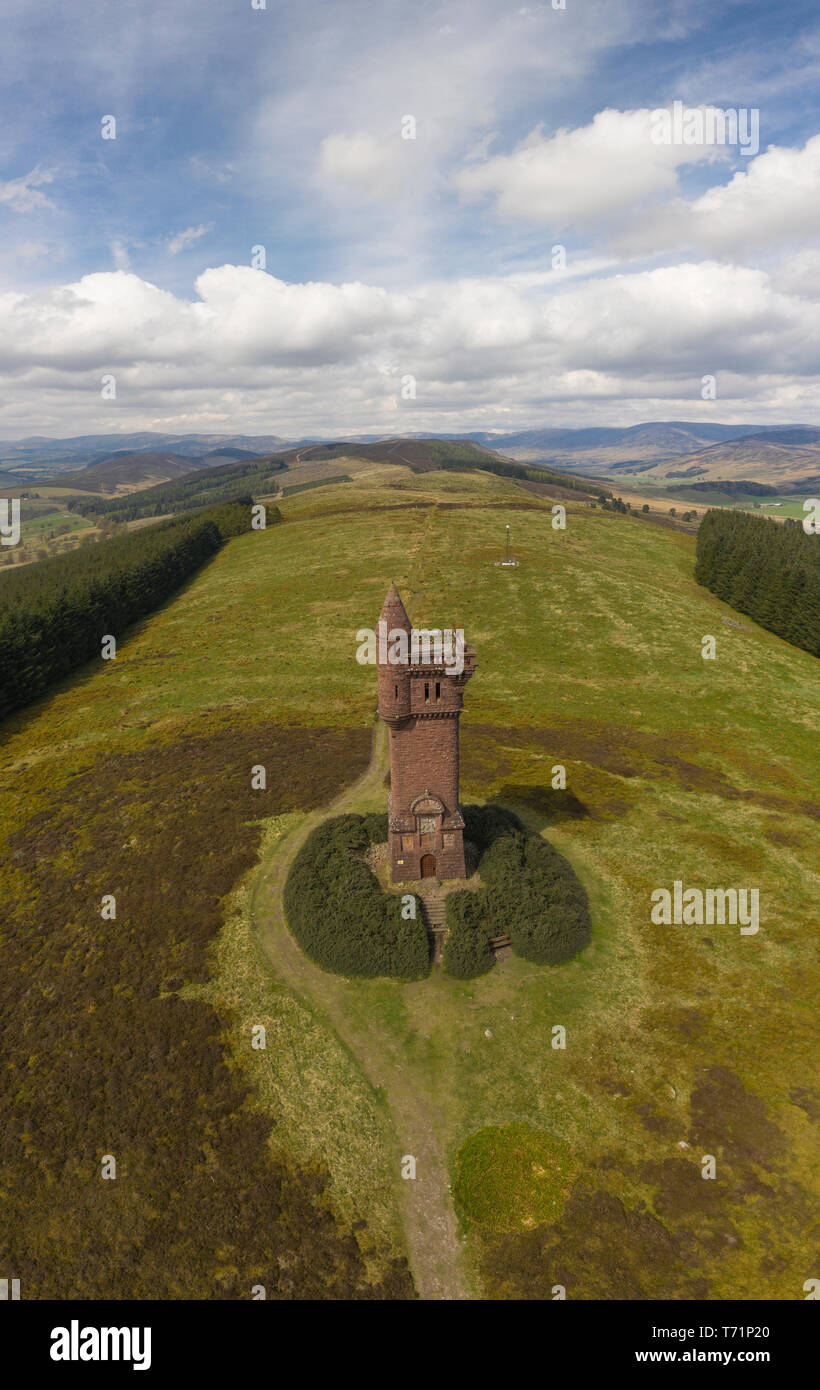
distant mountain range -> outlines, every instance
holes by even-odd
[[[673,455],[720,441],[738,438],[755,431],[760,431],[761,427],[671,421],[644,423],[626,427],[594,427],[563,429],[539,429],[506,434],[483,434],[469,435],[500,450],[538,453],[568,451],[574,454],[586,450],[598,451],[609,448],[628,448],[638,453],[648,449]]]
[[[197,460],[210,454],[224,455],[226,450],[236,448],[243,457],[246,453],[252,456],[275,452],[289,442],[275,435],[252,436],[209,434],[165,434],[143,431],[130,434],[86,435],[61,439],[33,436],[14,441],[0,441],[0,468],[6,471],[25,472],[31,477],[41,477],[66,471],[72,471],[107,461],[116,455],[152,453],[156,454],[169,453]]]
[[[483,431],[435,436],[447,442],[462,441],[515,460],[536,462],[560,469],[603,477],[638,473],[650,484],[682,480],[744,479],[773,484],[816,476],[820,471],[820,429],[804,425],[770,426],[669,421],[644,423],[626,427],[548,428],[506,433]],[[60,485],[94,491],[133,489],[182,476],[190,470],[323,445],[337,455],[356,446],[365,458],[389,443],[390,457],[397,462],[415,460],[415,444],[432,436],[417,431],[400,439],[390,435],[348,435],[340,440],[318,435],[292,441],[276,435],[161,434],[145,431],[127,435],[87,435],[58,440],[37,436],[0,444],[0,476],[7,484],[52,480]]]

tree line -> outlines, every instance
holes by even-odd
[[[691,482],[686,484],[688,489],[704,492],[711,492],[724,493],[731,496],[777,496],[781,490],[774,486],[742,479],[740,480],[715,480],[700,482]],[[783,484],[784,490],[788,491],[790,484]]]
[[[0,574],[0,719],[40,696],[56,681],[101,652],[104,636],[118,637],[130,624],[149,613],[165,600],[232,536],[250,528],[252,498],[246,497],[230,505],[202,511],[198,516],[166,522]],[[268,521],[281,519],[277,509],[268,509]]]
[[[733,607],[792,644],[820,657],[820,536],[806,533],[799,522],[788,519],[782,523],[736,510],[708,509],[698,531],[695,579]]]
[[[530,467],[500,459],[496,460],[490,457],[485,460],[475,456],[467,458],[442,456],[439,461],[439,467],[447,471],[486,471],[498,476],[511,478],[516,480],[551,484],[588,494],[594,485],[571,475],[540,467]],[[608,491],[604,496],[612,496]],[[437,450],[432,450],[435,456]]]
[[[282,488],[282,498],[289,497],[304,491],[333,484],[353,481],[349,474],[341,474],[290,485]]]
[[[95,497],[70,499],[66,504],[68,509],[89,518],[106,517],[121,522],[188,511],[204,505],[213,505],[236,500],[250,492],[259,494],[273,475],[287,470],[288,466],[283,458],[277,456],[252,461],[246,464],[229,464],[217,468],[197,470],[175,481],[167,481],[141,491],[116,498]]]

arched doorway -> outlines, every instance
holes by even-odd
[[[436,877],[436,861],[434,856],[430,854],[424,854],[421,858],[421,878]]]

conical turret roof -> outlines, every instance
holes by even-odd
[[[388,634],[393,629],[402,629],[409,634],[413,630],[402,601],[394,583],[391,581],[380,615],[380,621],[386,622]]]

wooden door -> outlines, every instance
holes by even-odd
[[[421,859],[421,878],[436,877],[436,861],[434,856],[430,854],[424,854]]]

